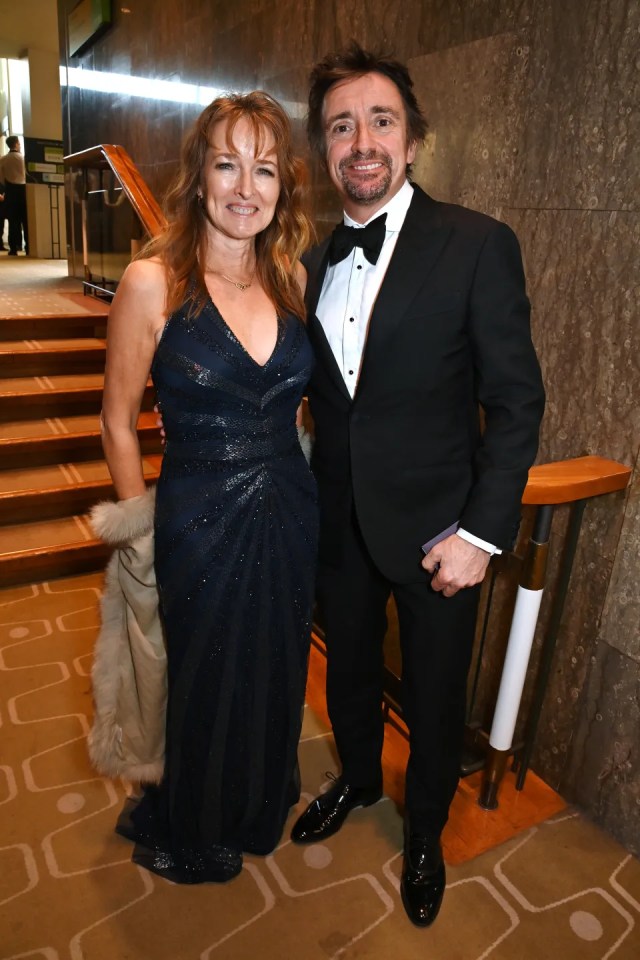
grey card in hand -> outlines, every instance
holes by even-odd
[[[429,553],[431,549],[443,540],[456,533],[459,527],[459,521],[457,521],[423,544],[421,548],[425,555]]]

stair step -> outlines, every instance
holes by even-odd
[[[89,300],[90,306],[76,312],[0,318],[0,582],[4,584],[24,583],[96,570],[104,567],[111,550],[95,538],[87,519],[88,510],[99,500],[114,497],[113,487],[102,452],[99,413],[102,404],[108,307]],[[138,426],[146,482],[156,482],[161,466],[161,446],[152,408],[154,388],[148,383]]]
[[[0,424],[0,460],[5,470],[71,461],[99,460],[102,452],[99,416],[94,414],[51,418],[43,421],[31,420],[13,420]],[[159,431],[156,425],[156,415],[152,412],[142,412],[138,420],[138,433],[142,454],[159,454],[161,450]]]
[[[0,528],[0,582],[9,585],[103,568],[112,550],[93,536],[86,516],[75,515],[51,520],[11,524]]]
[[[104,338],[106,330],[108,311],[94,313],[59,315],[43,315],[39,317],[26,317],[22,316],[8,317],[0,317],[0,340],[7,341],[17,341],[34,338],[38,340],[53,338],[97,337]]]
[[[5,378],[0,382],[0,399],[5,397],[18,399],[24,395],[33,395],[44,392],[74,390],[84,387],[89,389],[103,386],[104,378],[101,373],[90,373],[88,374],[66,374],[47,376],[32,376]]]
[[[93,460],[84,462],[46,465],[25,470],[7,470],[0,472],[0,525],[26,522],[32,520],[44,520],[85,513],[99,500],[114,498],[114,490],[105,460]],[[143,472],[148,483],[155,482],[159,475],[162,457],[153,455],[143,458]]]
[[[33,375],[42,376],[50,374],[103,372],[104,368],[106,349],[106,342],[103,338],[54,338],[47,340],[0,341],[0,376],[15,378]]]
[[[0,383],[0,424],[19,418],[28,419],[99,413],[101,408],[104,380],[103,373],[82,373],[45,376],[30,376],[4,378]],[[153,382],[149,381],[143,397],[142,410],[151,410],[154,402]]]

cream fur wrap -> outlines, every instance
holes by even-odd
[[[95,648],[92,676],[95,715],[88,741],[90,760],[99,772],[110,777],[120,776],[130,781],[160,782],[164,766],[165,724],[167,689],[167,661],[154,568],[154,544],[153,533],[155,492],[153,488],[140,496],[117,502],[102,502],[91,510],[91,524],[97,535],[106,543],[116,548],[107,565],[101,606],[102,622]]]
[[[303,425],[297,427],[298,436],[299,442],[306,460],[308,464],[310,464],[313,447],[313,436]]]

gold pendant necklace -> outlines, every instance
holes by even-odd
[[[221,272],[217,274],[228,282],[232,284],[239,290],[244,292],[248,288],[252,285],[253,277],[250,281],[246,282],[234,279],[225,274]],[[211,271],[215,273],[217,271]]]

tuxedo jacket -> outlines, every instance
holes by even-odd
[[[519,244],[510,227],[488,216],[454,205],[436,202],[414,184],[414,195],[372,312],[355,396],[352,400],[315,311],[328,263],[329,238],[305,257],[308,278],[306,295],[309,333],[317,360],[307,393],[317,433],[311,465],[318,481],[320,508],[320,563],[340,565],[344,532],[354,509],[368,550],[378,569],[392,582],[407,583],[423,579],[421,545],[457,520],[467,531],[499,547],[510,548],[518,530],[522,493],[537,450],[539,426],[544,406],[544,389],[530,334],[529,309]]]

